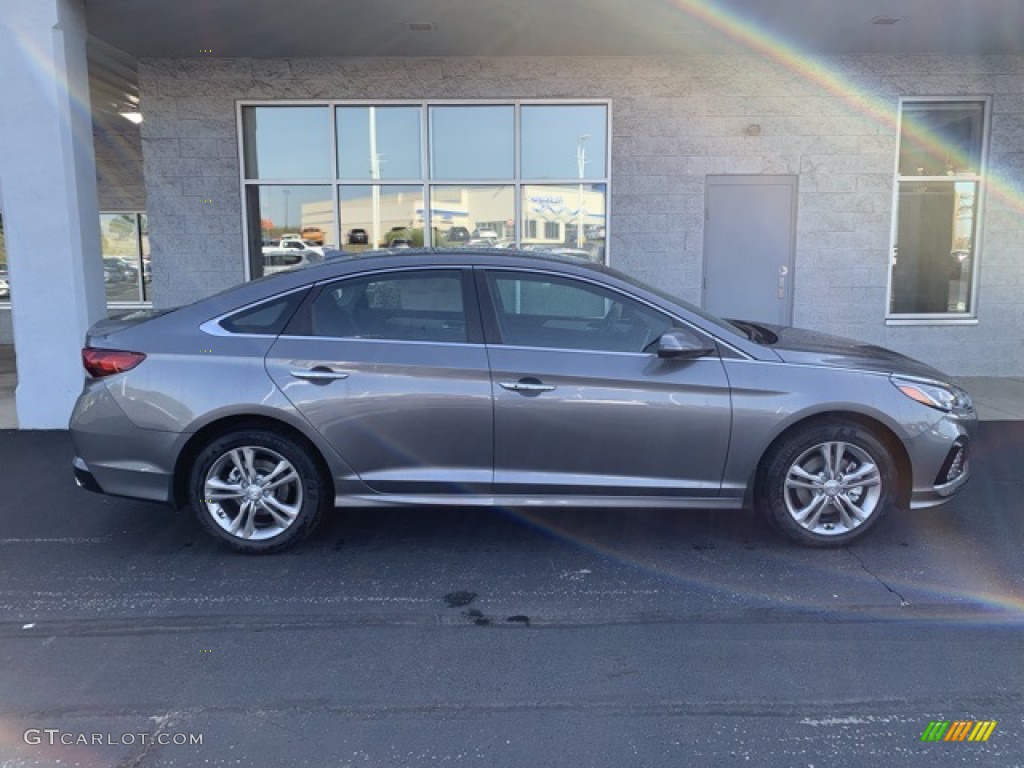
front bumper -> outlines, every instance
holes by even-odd
[[[908,444],[914,469],[914,486],[911,494],[910,509],[918,509],[932,507],[945,503],[962,489],[970,479],[971,471],[970,455],[977,424],[976,416],[973,412],[966,415],[946,416]]]

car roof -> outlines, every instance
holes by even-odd
[[[547,265],[571,271],[585,270],[603,273],[614,277],[618,274],[607,268],[576,257],[501,248],[471,246],[464,248],[398,248],[356,253],[343,251],[328,251],[328,257],[323,260],[245,282],[199,300],[190,306],[202,305],[224,311],[316,283],[376,269],[418,267],[446,267],[498,265],[511,267]]]
[[[424,256],[432,257],[424,266],[434,266],[458,263],[475,266],[491,264],[498,262],[549,263],[588,267],[604,273],[607,269],[578,255],[544,251],[531,251],[508,248],[500,248],[481,246],[472,246],[460,248],[448,248],[426,247],[376,250],[371,252],[353,252],[339,251],[330,259],[321,264],[306,268],[305,273],[339,263],[358,263],[371,270],[377,266],[396,266],[395,260],[424,261]]]

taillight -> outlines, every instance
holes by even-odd
[[[147,357],[144,353],[129,351],[93,348],[87,347],[82,350],[83,365],[88,373],[95,378],[99,378],[131,370],[141,363]]]

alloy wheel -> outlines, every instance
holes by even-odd
[[[786,473],[783,495],[788,513],[797,524],[807,531],[824,536],[836,536],[847,533],[863,525],[877,510],[882,493],[882,474],[876,461],[861,446],[845,441],[830,441],[816,444],[799,455],[790,465]]]
[[[260,541],[278,536],[290,527],[301,511],[303,503],[303,489],[302,478],[292,463],[278,452],[262,446],[249,445],[232,448],[224,453],[212,463],[204,478],[202,503],[215,523],[227,533],[238,539]]]

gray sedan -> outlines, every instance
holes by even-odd
[[[76,480],[92,491],[191,506],[207,531],[236,550],[255,553],[281,550],[307,535],[330,507],[388,504],[716,508],[755,506],[784,534],[805,545],[842,546],[866,533],[889,509],[926,507],[944,502],[967,482],[970,433],[976,417],[969,396],[936,370],[889,350],[806,331],[723,320],[613,270],[562,258],[473,250],[411,251],[337,260],[251,282],[185,307],[98,323],[88,335],[82,359],[89,374],[71,419]]]

